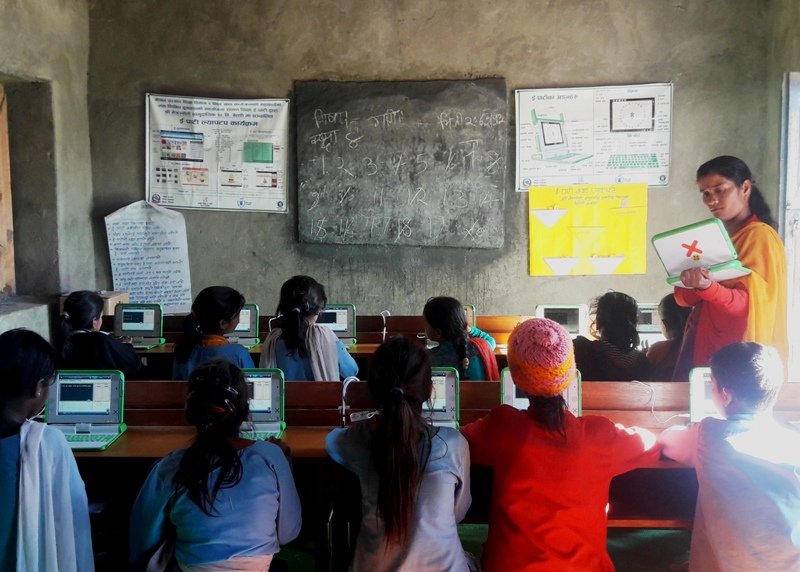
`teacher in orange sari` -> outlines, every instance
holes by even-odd
[[[674,295],[678,305],[692,307],[673,376],[677,380],[687,380],[690,368],[709,365],[711,355],[724,346],[734,342],[751,341],[776,347],[785,363],[788,355],[786,303],[787,280],[785,251],[781,240],[775,229],[776,224],[760,190],[755,185],[749,168],[742,160],[731,156],[720,156],[705,163],[698,168],[696,178],[702,200],[714,217],[722,221],[735,247],[742,265],[751,270],[751,274],[743,277],[716,282],[705,268],[694,268],[681,272],[681,281],[686,287],[675,287]]]

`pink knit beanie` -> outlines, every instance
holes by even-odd
[[[576,376],[576,372],[572,340],[564,328],[554,321],[543,318],[533,318],[516,326],[508,339],[508,363],[515,385],[530,395],[553,397],[562,393]]]

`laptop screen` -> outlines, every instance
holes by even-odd
[[[239,314],[239,322],[232,334],[226,334],[226,337],[234,336],[244,338],[254,338],[258,337],[259,328],[258,326],[259,312],[257,304],[245,304],[242,308]]]
[[[160,305],[155,304],[118,304],[115,308],[115,323],[114,330],[116,335],[123,336],[160,338],[162,334],[162,318]]]
[[[444,367],[437,367],[432,369],[432,390],[430,400],[423,403],[422,408],[425,415],[434,423],[454,423],[458,421],[458,373],[454,368]]]
[[[245,369],[244,372],[248,389],[249,404],[251,417],[254,422],[281,422],[282,398],[282,373],[276,369]]]
[[[447,379],[447,372],[432,372],[432,391],[430,401],[423,402],[423,410],[445,412],[447,403],[447,387],[446,383]]]
[[[723,418],[713,401],[712,393],[711,370],[709,367],[699,367],[691,369],[689,377],[689,388],[690,398],[689,402],[690,412],[690,421],[695,422],[707,417]]]
[[[535,313],[537,317],[550,319],[562,326],[573,337],[586,334],[588,328],[588,307],[584,305],[537,305]]]
[[[57,373],[56,382],[51,390],[47,406],[47,422],[52,423],[117,423],[121,422],[123,376],[119,371],[61,371]]]
[[[528,410],[530,402],[527,394],[516,386],[513,381],[509,368],[504,368],[501,377],[503,396],[503,403],[514,407],[520,410]],[[576,377],[562,394],[569,410],[576,416],[582,415],[582,384],[580,372],[576,370]]]
[[[316,324],[330,328],[340,338],[355,338],[355,310],[354,306],[346,304],[331,304],[319,313]]]
[[[546,147],[551,147],[565,144],[562,122],[553,121],[541,121],[540,124],[541,125],[543,142]]]

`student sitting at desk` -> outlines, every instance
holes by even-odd
[[[0,571],[82,572],[94,570],[90,526],[85,488],[77,467],[74,456],[61,432],[42,423],[35,422],[31,419],[44,410],[50,388],[55,379],[56,355],[51,345],[33,331],[11,330],[0,335],[0,492]]]
[[[277,442],[254,441],[240,438],[240,426],[249,416],[248,391],[244,375],[240,369],[224,360],[216,360],[199,366],[190,374],[186,407],[187,421],[197,428],[197,435],[190,447],[173,451],[156,464],[144,484],[132,509],[130,533],[130,557],[134,569],[141,571],[160,546],[164,560],[168,560],[167,547],[174,546],[174,557],[183,572],[266,571],[279,547],[297,537],[301,526],[301,507],[289,464]]]
[[[584,381],[616,381],[643,380],[649,379],[649,363],[644,353],[636,349],[639,344],[639,335],[637,330],[638,306],[634,298],[624,293],[611,291],[604,294],[592,302],[591,309],[594,315],[593,334],[599,338],[591,341],[581,335],[574,339],[574,346],[576,365]]]
[[[508,405],[495,406],[486,417],[463,428],[462,432],[469,443],[472,464],[493,467],[492,502],[488,538],[483,550],[482,565],[484,571],[613,571],[614,567],[606,551],[606,513],[611,478],[659,457],[654,436],[645,431],[636,432],[618,427],[606,417],[592,416],[575,417],[568,409],[562,394],[576,376],[572,342],[566,330],[554,321],[536,318],[523,322],[514,329],[508,341],[508,363],[515,385],[529,396],[530,408],[524,412]]]
[[[223,335],[234,331],[239,322],[239,314],[245,302],[244,296],[232,288],[223,286],[206,287],[198,294],[193,303],[191,313],[184,321],[184,338],[175,346],[175,358],[173,366],[173,380],[185,380],[198,365],[213,359],[224,359],[241,368],[253,368],[254,364],[248,350],[239,344],[231,344]]]
[[[721,349],[711,357],[712,400],[725,419],[708,417],[687,427],[671,427],[659,436],[665,456],[695,467],[699,486],[690,553],[690,570],[714,572],[731,570],[762,571],[800,571],[800,431],[773,418],[773,408],[783,381],[783,365],[775,348],[751,342],[732,344]]]
[[[130,343],[130,339],[116,339],[101,330],[104,303],[102,297],[94,291],[74,291],[65,299],[56,334],[56,345],[59,355],[59,367],[65,369],[109,369],[122,371],[126,375],[130,375],[139,370],[141,363],[140,357]]]
[[[657,381],[687,381],[674,379],[673,374],[679,352],[682,344],[685,325],[691,310],[685,307],[678,305],[672,293],[663,297],[659,304],[658,311],[661,321],[661,327],[666,339],[655,343],[647,350],[646,356],[650,364],[650,379]]]
[[[496,346],[495,340],[489,335],[474,326],[468,327],[465,307],[457,299],[449,297],[433,297],[425,305],[423,311],[425,322],[425,332],[428,339],[439,344],[431,349],[435,366],[457,368],[460,380],[483,380],[500,381],[499,371],[493,351]]]
[[[447,572],[466,572],[468,565],[455,525],[463,519],[471,502],[469,477],[470,465],[467,443],[455,428],[431,426],[422,415],[422,404],[431,398],[432,384],[430,357],[424,348],[402,337],[395,337],[383,344],[375,351],[369,382],[370,393],[379,413],[346,429],[334,429],[327,438],[327,450],[332,459],[358,476],[361,488],[361,524],[351,570],[355,572],[409,571],[424,570]]]
[[[343,344],[331,329],[316,324],[317,317],[327,302],[324,287],[310,276],[297,275],[286,281],[281,287],[279,304],[276,312],[281,318],[281,328],[274,328],[264,340],[259,367],[273,368],[277,367],[284,372],[285,380],[337,381],[342,377],[355,376],[358,372],[358,366]]]

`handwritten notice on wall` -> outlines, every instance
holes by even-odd
[[[166,314],[189,313],[192,301],[185,222],[182,214],[142,201],[138,201],[106,216],[105,220],[113,278],[114,290],[128,291],[131,303],[161,303]]]
[[[621,184],[550,187],[531,187],[529,193],[530,274],[537,276],[571,275],[643,274],[646,270],[646,254],[647,184]]]

